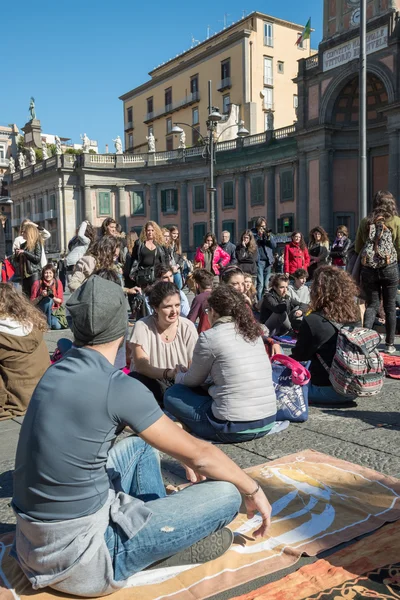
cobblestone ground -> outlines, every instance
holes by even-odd
[[[289,454],[310,448],[384,473],[396,477],[400,477],[400,381],[387,379],[382,393],[375,398],[359,400],[356,407],[335,409],[310,408],[308,421],[303,424],[290,424],[289,428],[282,433],[247,443],[219,446],[243,468],[256,465]],[[12,472],[21,419],[0,422],[0,533],[11,530],[14,524],[14,517],[9,505],[12,492]],[[173,460],[168,457],[163,457],[163,467],[166,482],[179,483],[183,474],[181,467]],[[264,584],[264,579],[259,581],[218,596],[218,600],[224,600]],[[54,350],[56,341],[60,335],[56,332],[48,332],[46,339],[50,353]],[[69,330],[62,334],[71,338]],[[400,349],[400,338],[395,343]]]

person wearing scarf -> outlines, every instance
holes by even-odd
[[[294,231],[291,236],[291,242],[285,245],[284,260],[284,273],[289,276],[293,274],[298,268],[308,270],[310,262],[310,257],[302,233],[298,231]]]
[[[58,318],[53,313],[59,309],[63,302],[63,289],[62,284],[58,278],[56,278],[56,268],[50,263],[43,268],[41,278],[33,284],[30,298],[42,312],[46,315],[49,329],[59,330],[63,328]]]
[[[333,265],[343,269],[346,267],[347,261],[348,252],[351,244],[351,240],[349,238],[348,229],[343,225],[341,225],[337,228],[335,241],[333,242],[332,247],[330,252],[330,256],[332,260]]]

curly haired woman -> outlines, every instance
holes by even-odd
[[[47,329],[47,322],[44,314],[34,307],[26,297],[18,292],[11,283],[0,283],[0,420],[11,418],[24,415],[33,392],[38,382],[50,364],[49,355],[46,345],[43,339],[43,334]]]
[[[122,279],[122,269],[119,268],[118,261],[121,245],[120,239],[112,236],[106,235],[101,238],[89,247],[87,254],[76,263],[74,271],[68,285],[70,291],[73,292],[77,289],[96,271],[100,269],[117,269]]]
[[[327,264],[329,257],[329,239],[326,231],[320,226],[316,226],[310,232],[308,250],[310,258],[310,264],[308,268],[308,273],[311,280],[313,278],[315,270],[320,266]]]
[[[201,333],[194,349],[192,362],[188,372],[179,371],[175,372],[175,385],[168,389],[164,396],[164,405],[166,410],[173,415],[196,435],[205,439],[225,443],[243,442],[262,437],[272,428],[276,419],[276,399],[272,379],[272,371],[270,362],[264,348],[262,327],[253,319],[249,318],[249,313],[243,294],[228,285],[222,284],[211,293],[208,300],[211,329]],[[201,387],[210,380],[212,381],[208,388],[208,392]]]
[[[154,269],[157,264],[169,264],[169,254],[166,249],[164,236],[160,227],[153,221],[148,221],[143,227],[139,237],[133,248],[131,261],[130,272],[131,279],[134,276],[136,284],[143,289],[154,283],[155,280]]]
[[[316,272],[310,290],[311,301],[310,306],[312,312],[303,318],[300,328],[296,345],[292,351],[292,357],[299,361],[311,361],[310,371],[311,375],[311,381],[309,385],[309,401],[322,404],[326,403],[335,404],[348,402],[350,400],[338,394],[331,385],[328,373],[319,359],[319,355],[330,369],[335,354],[338,332],[332,323],[343,325],[359,325],[360,317],[359,307],[356,302],[358,291],[356,284],[350,275],[344,271],[332,266],[322,266]]]

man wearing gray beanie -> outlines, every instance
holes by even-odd
[[[249,517],[257,511],[262,515],[262,525],[253,535],[264,535],[270,523],[271,508],[261,488],[218,448],[187,433],[164,415],[150,391],[138,381],[127,376],[113,366],[118,349],[124,339],[127,317],[123,289],[115,283],[93,275],[71,297],[68,303],[76,345],[60,360],[48,369],[35,389],[22,425],[16,457],[13,504],[17,520],[16,538],[12,552],[34,589],[50,587],[61,592],[85,597],[107,595],[124,586],[129,577],[155,563],[160,567],[201,563],[221,556],[232,544],[234,534],[226,527],[239,512],[242,492]],[[166,497],[157,449],[187,464],[187,474],[192,484],[211,479]],[[138,435],[125,438],[112,448],[117,435],[126,424]]]

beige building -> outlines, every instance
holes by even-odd
[[[147,136],[152,132],[155,138],[156,151],[175,150],[179,142],[178,136],[169,134],[175,122],[192,124],[202,135],[206,135],[206,122],[208,114],[208,80],[212,80],[212,95],[213,105],[219,108],[220,112],[228,116],[231,104],[239,106],[239,113],[251,135],[290,125],[296,120],[297,96],[297,86],[293,81],[298,71],[298,60],[310,55],[309,39],[298,47],[296,42],[304,26],[256,12],[249,15],[180,55],[159,66],[150,72],[151,80],[121,96],[124,108],[125,147],[127,151],[138,153],[147,151]],[[198,133],[186,126],[186,147],[194,145],[198,142]],[[234,127],[226,139],[232,139],[236,134]]]

